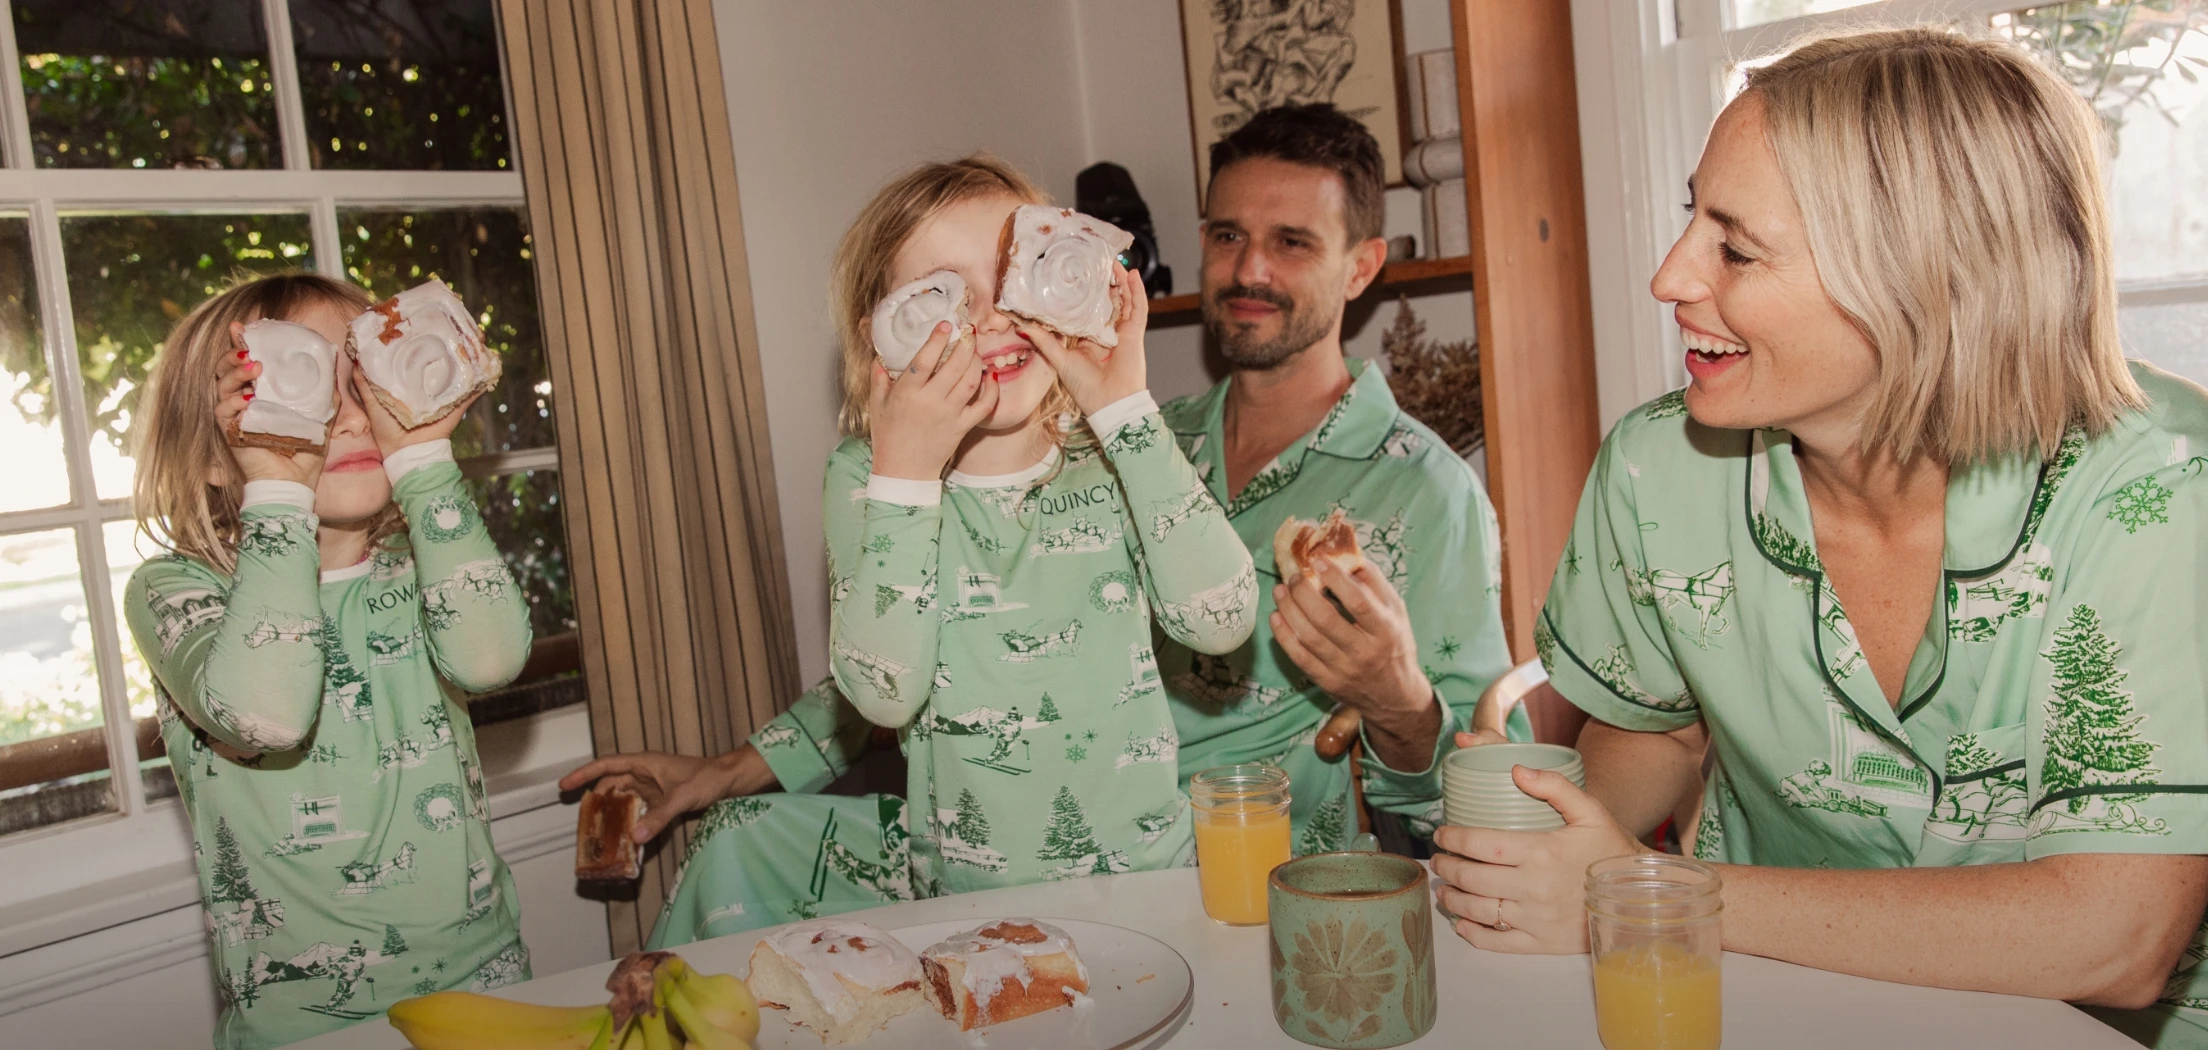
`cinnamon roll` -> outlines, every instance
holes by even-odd
[[[1071,210],[1042,205],[1022,205],[1007,221],[1000,240],[1001,255],[996,308],[1020,319],[1049,328],[1070,339],[1088,339],[1105,348],[1117,347],[1116,260],[1133,242],[1132,235],[1108,223]]]
[[[262,370],[253,383],[253,398],[225,430],[228,443],[234,446],[264,447],[286,452],[318,451],[325,446],[328,426],[336,411],[335,346],[311,329],[290,322],[262,318],[247,325],[234,337],[237,344]]]
[[[484,344],[479,327],[460,299],[442,281],[432,280],[377,304],[351,321],[347,346],[364,373],[372,393],[406,428],[412,429],[442,418],[476,393],[493,386],[501,372],[500,360]]]
[[[951,270],[939,270],[891,291],[876,307],[871,318],[871,340],[886,369],[894,376],[902,373],[928,340],[939,322],[950,321],[954,327],[950,347],[972,337],[973,327],[970,321],[971,292],[963,278]]]

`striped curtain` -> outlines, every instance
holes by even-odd
[[[566,524],[597,754],[646,750],[711,756],[734,748],[798,692],[797,667],[727,108],[710,0],[499,0],[519,167],[524,179],[557,414]],[[634,899],[609,901],[609,923],[617,956],[642,944],[670,888],[689,837],[678,829],[649,860]]]

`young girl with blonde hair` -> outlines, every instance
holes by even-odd
[[[1165,428],[1145,385],[1146,300],[1138,277],[1115,267],[1116,350],[1064,339],[996,310],[1000,232],[1014,209],[1042,197],[1020,173],[987,156],[919,166],[883,189],[858,217],[836,257],[833,300],[842,339],[845,439],[828,461],[824,510],[831,570],[831,661],[840,691],[866,720],[900,730],[912,817],[899,799],[785,795],[726,799],[709,812],[653,939],[662,946],[895,899],[1184,864],[1193,845],[1177,766],[1177,739],[1151,649],[1152,612],[1169,635],[1202,652],[1229,652],[1251,632],[1256,582],[1248,553]],[[971,289],[973,339],[953,341],[941,324],[906,371],[893,379],[877,359],[866,321],[888,291],[947,268]],[[579,770],[565,782],[640,787],[649,800],[696,799],[695,780],[730,783],[711,762],[622,755]],[[833,690],[816,690],[810,701],[823,751],[841,731]],[[765,759],[811,747],[788,731],[755,742]]]
[[[227,445],[223,434],[252,398],[261,367],[235,346],[234,331],[259,318],[293,321],[342,346],[348,322],[371,304],[357,288],[320,276],[293,273],[240,283],[199,306],[170,333],[143,401],[134,506],[143,529],[168,551],[136,570],[126,591],[125,617],[154,675],[164,739],[193,831],[219,995],[218,1048],[289,1044],[376,1015],[398,998],[448,988],[491,988],[529,976],[512,879],[492,847],[483,777],[461,693],[496,688],[516,676],[532,641],[526,607],[454,463],[449,438],[465,408],[410,432],[364,389],[346,354],[337,355],[338,408],[322,451],[296,454]]]

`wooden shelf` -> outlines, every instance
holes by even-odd
[[[1387,289],[1439,278],[1472,274],[1473,258],[1468,255],[1436,259],[1410,260],[1387,265],[1374,285],[1375,289]],[[1187,294],[1153,299],[1150,304],[1151,325],[1191,323],[1199,319],[1201,303],[1199,294]]]

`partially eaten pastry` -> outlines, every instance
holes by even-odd
[[[325,446],[328,426],[336,411],[336,348],[313,330],[291,322],[263,318],[232,331],[234,343],[262,368],[253,385],[253,395],[240,415],[224,429],[229,445],[267,448],[289,453],[321,451]]]
[[[575,877],[584,881],[628,881],[637,879],[641,873],[642,846],[632,839],[635,827],[646,811],[646,802],[639,796],[629,791],[590,792],[582,797],[578,815]]]
[[[864,1039],[896,1017],[923,1003],[921,963],[909,948],[873,926],[857,921],[826,919],[794,924],[761,940],[753,947],[747,984],[761,1007],[786,1011],[790,1023],[812,1029],[827,1045],[845,1044]]]
[[[930,337],[938,323],[948,321],[954,325],[950,347],[974,336],[970,316],[971,293],[962,276],[950,270],[939,270],[891,291],[876,307],[870,319],[873,345],[890,375],[902,374]]]
[[[1291,516],[1282,522],[1272,539],[1276,565],[1283,582],[1291,582],[1303,575],[1316,573],[1322,563],[1333,563],[1341,572],[1350,573],[1366,561],[1353,526],[1337,507],[1324,519],[1317,521],[1304,520]]]
[[[1121,316],[1116,294],[1116,260],[1133,242],[1132,235],[1108,223],[1071,210],[1042,205],[1022,205],[1008,219],[1000,238],[997,308],[1020,319],[1048,328],[1070,339],[1088,339],[1107,349],[1118,346],[1115,324]]]
[[[920,961],[926,975],[928,1000],[964,1032],[1069,1005],[1089,990],[1088,975],[1068,934],[1062,929],[1036,920],[1016,918],[1000,920],[945,940],[921,952]]]
[[[502,371],[498,357],[486,347],[476,321],[456,294],[441,281],[432,280],[377,304],[351,321],[347,348],[362,369],[372,394],[408,429],[419,427],[448,415],[475,394],[494,385]]]

